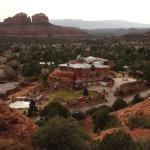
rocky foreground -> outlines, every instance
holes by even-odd
[[[0,102],[0,149],[10,149],[13,147],[20,145],[24,145],[30,149],[31,147],[31,136],[37,131],[38,127],[28,118],[24,116],[18,112],[17,112],[13,109],[9,108],[8,105],[3,102]]]

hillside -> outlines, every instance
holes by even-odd
[[[132,106],[116,111],[117,112],[113,112],[109,115],[115,115],[118,119],[121,124],[121,127],[117,128],[111,128],[100,132],[99,136],[96,136],[96,139],[101,139],[108,134],[110,134],[118,130],[122,129],[131,135],[132,138],[135,139],[141,138],[145,139],[149,139],[150,137],[150,129],[142,128],[143,127],[137,128],[132,128],[134,129],[129,128],[128,121],[130,117],[137,115],[139,115],[145,118],[149,118],[150,120],[150,100],[145,100],[144,102],[138,103]]]
[[[0,138],[0,148],[1,150],[3,146],[12,149],[9,147],[14,146],[20,145],[22,144],[28,146],[26,147],[30,147],[31,139],[30,139],[32,135],[36,131],[38,127],[28,118],[19,113],[12,109],[8,107],[8,105],[3,102],[0,102]]]

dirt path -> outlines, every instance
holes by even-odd
[[[32,90],[39,86],[39,83],[37,82],[33,82],[35,83],[31,83],[33,84],[26,87],[21,88],[20,90],[9,95],[8,98],[11,99],[13,97],[19,97],[24,96]]]

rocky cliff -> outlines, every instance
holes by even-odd
[[[38,128],[30,119],[26,117],[12,109],[8,107],[8,105],[3,102],[0,102],[0,148],[1,150],[3,146],[4,147],[7,149],[11,149],[12,145],[14,147],[20,145],[24,145],[28,147],[29,150],[31,145],[31,137],[33,134]],[[7,147],[9,148],[6,148]]]
[[[54,24],[49,23],[49,21],[48,17],[44,14],[41,14],[43,13],[33,15],[32,18],[28,17],[27,14],[21,13],[19,13],[12,17],[7,18],[3,21],[5,22],[0,23],[0,36],[5,37],[18,37],[33,38],[31,37],[38,38],[43,38],[62,39],[86,39],[88,38],[88,34],[77,28],[65,27],[53,25]]]

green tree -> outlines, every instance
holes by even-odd
[[[137,150],[137,146],[136,145],[132,139],[129,135],[122,131],[117,131],[119,132],[115,132],[109,135],[106,135],[102,141],[100,145],[100,150]]]
[[[104,108],[105,109],[100,109],[95,112],[92,116],[93,121],[95,125],[94,130],[94,132],[96,132],[100,129],[103,130],[109,120],[109,116],[108,113],[109,111],[108,110]]]
[[[39,62],[33,61],[32,61],[28,63],[23,66],[23,74],[26,76],[35,76],[40,74],[40,71],[41,69],[38,63]]]
[[[87,87],[84,87],[83,92],[83,96],[89,96],[89,93]]]
[[[48,77],[49,73],[45,73],[41,74],[41,78],[40,76],[41,80],[45,86],[47,85]]]
[[[122,99],[120,98],[116,100],[111,107],[112,112],[113,111],[116,111],[123,108],[128,106],[127,103]]]
[[[150,62],[146,62],[143,68],[143,75],[144,79],[150,81]]]
[[[51,102],[42,109],[44,110],[41,110],[41,115],[47,117],[53,117],[60,116],[66,118],[71,115],[69,110],[65,107],[63,106],[58,102]]]
[[[150,119],[143,116],[137,115],[133,115],[135,116],[131,116],[128,121],[128,124],[130,128],[146,128],[150,129]]]
[[[82,129],[76,121],[71,118],[67,119],[57,117],[52,119],[35,134],[33,138],[33,144],[39,148],[39,150],[86,150],[84,149],[89,150],[90,148],[90,140],[88,136],[84,133]]]
[[[34,100],[30,100],[28,112],[28,116],[30,117],[35,114],[38,110],[36,104]]]
[[[136,94],[130,104],[134,105],[135,104],[141,102],[143,100],[140,96],[139,94]]]

